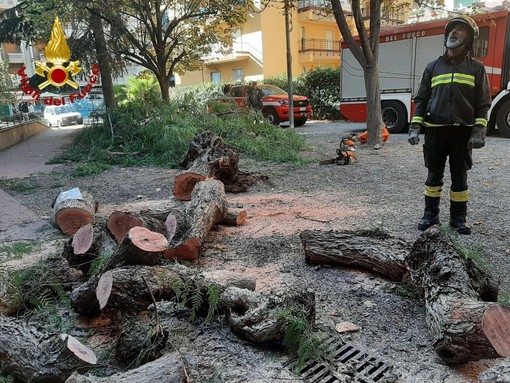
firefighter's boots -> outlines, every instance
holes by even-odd
[[[434,225],[440,225],[439,218],[439,206],[440,198],[425,196],[425,208],[423,217],[417,226],[419,230],[423,231]]]
[[[450,226],[460,234],[467,235],[471,234],[471,227],[466,224],[467,202],[459,202],[451,201],[450,210]]]

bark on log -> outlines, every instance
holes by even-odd
[[[79,229],[74,235],[64,246],[62,255],[67,261],[70,266],[79,270],[86,274],[88,273],[92,262],[102,255],[108,254],[112,254],[118,245],[108,232],[102,227],[94,229],[94,228],[91,224],[87,224]]]
[[[121,243],[125,236],[126,236],[130,229],[137,226],[146,228],[149,230],[166,236],[166,228],[163,221],[155,218],[149,215],[116,211],[111,213],[107,220],[107,227],[118,243]]]
[[[79,375],[76,371],[67,379],[65,383],[143,383],[166,382],[185,382],[186,377],[185,370],[181,357],[176,351],[165,355],[154,361],[132,370],[122,373],[118,373],[108,377],[99,377]]]
[[[286,291],[274,292],[270,295],[264,295],[260,293],[234,287],[230,287],[223,292],[220,300],[222,310],[225,310],[227,320],[232,331],[239,336],[252,342],[260,344],[273,343],[282,343],[287,327],[287,321],[280,314],[285,310],[298,314],[304,311],[307,322],[313,327],[315,323],[315,296],[313,291],[309,290],[304,291],[297,286]]]
[[[505,359],[496,365],[481,373],[479,377],[479,383],[510,383],[510,359]]]
[[[194,188],[191,201],[187,204],[183,216],[186,218],[177,224],[177,231],[165,253],[165,257],[170,260],[194,260],[199,257],[202,243],[205,238],[213,226],[223,220],[228,210],[228,202],[227,202],[223,184],[221,181],[211,179],[198,183]]]
[[[161,262],[164,253],[168,246],[168,241],[164,235],[153,232],[145,228],[136,226],[131,228],[102,270],[103,272],[120,266],[129,265],[157,265]]]
[[[122,319],[121,331],[115,349],[115,357],[120,366],[124,368],[134,368],[155,360],[161,356],[167,343],[169,332],[158,324],[152,324],[152,319],[142,314],[136,316]]]
[[[219,180],[225,184],[232,184],[238,172],[238,167],[239,155],[236,149],[232,146],[224,144],[223,140],[210,131],[206,131],[194,137],[189,146],[187,154],[180,164],[186,170],[177,174],[174,180],[173,194],[176,199],[189,201],[191,198],[191,194],[196,184],[201,181],[211,178]]]
[[[31,279],[25,279],[22,285],[17,288],[14,292],[8,288],[12,281],[8,278],[15,278],[16,274],[8,271],[5,273],[6,279],[5,283],[0,283],[0,314],[8,315],[12,315],[21,310],[34,308],[30,300],[33,296],[35,291],[41,296],[54,296],[58,293],[51,286],[63,286],[71,289],[70,284],[77,282],[77,275],[69,267],[65,259],[58,255],[54,255],[34,264],[25,269],[27,275],[32,275]],[[18,282],[12,282],[15,286]],[[24,300],[19,298],[24,296]]]
[[[98,361],[92,350],[82,344],[76,339],[65,334],[45,334],[7,317],[0,317],[0,359],[2,366],[2,372],[13,376],[23,382],[64,382],[75,371],[86,371]]]
[[[227,271],[199,272],[193,269],[177,264],[172,265],[148,267],[138,266],[118,268],[111,270],[113,285],[105,307],[106,310],[117,310],[127,313],[135,313],[145,309],[152,303],[151,292],[156,300],[171,300],[186,287],[190,291],[201,291],[206,294],[210,287],[214,285],[220,293],[229,287],[233,286],[243,289],[255,290],[256,281],[252,278],[241,274]],[[100,314],[101,310],[96,291],[98,286],[99,278],[95,277],[76,288],[71,294],[71,306],[76,313],[86,316],[96,316]],[[203,296],[204,310],[208,308],[207,295]],[[144,279],[149,287],[149,291],[145,284]]]
[[[75,188],[64,192],[61,192],[55,199],[52,205],[53,209],[53,219],[56,224],[63,233],[70,236],[74,235],[79,228],[95,221],[95,214],[98,208],[98,205],[93,196],[87,192]]]
[[[502,309],[497,303],[487,303],[480,300],[480,292],[474,289],[465,257],[458,252],[449,238],[441,234],[439,228],[434,227],[425,231],[414,244],[411,251],[406,259],[409,269],[411,279],[425,299],[426,321],[434,341],[434,348],[443,361],[449,364],[463,363],[474,360],[495,358],[506,355],[500,355],[491,342],[492,334],[501,334],[506,333],[510,322],[510,315],[502,322],[498,320],[498,314]],[[507,348],[510,343],[508,335],[503,340]],[[484,321],[486,326],[481,326]]]
[[[238,208],[229,208],[225,216],[220,223],[221,225],[230,226],[238,226],[243,225],[246,221],[248,216],[246,210]]]
[[[343,232],[327,231],[314,231],[306,230],[299,234],[305,253],[305,261],[310,264],[325,264],[345,266],[359,268],[376,273],[395,281],[402,281],[407,272],[404,260],[412,245],[401,239],[395,238],[381,231],[347,231]]]

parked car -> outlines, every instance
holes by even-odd
[[[72,106],[68,105],[64,105],[58,106],[51,105],[45,107],[43,115],[45,121],[48,126],[51,127],[55,125],[58,126],[62,126],[78,124],[83,124],[83,116],[78,112],[74,110]]]
[[[266,84],[258,84],[256,85],[228,85],[224,87],[224,92],[226,97],[222,101],[234,100],[237,104],[243,108],[251,108],[260,110],[270,124],[278,125],[282,122],[289,121],[290,116],[289,109],[289,97],[287,92],[277,86]],[[295,126],[303,126],[312,113],[312,109],[308,97],[297,95],[293,95],[294,111],[294,122]]]

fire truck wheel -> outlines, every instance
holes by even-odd
[[[510,138],[510,99],[505,101],[498,110],[496,118],[497,127],[501,135],[507,138]]]
[[[273,109],[270,109],[266,111],[265,110],[264,115],[267,121],[271,124],[275,125],[279,125],[280,123],[280,119],[278,116],[277,112]]]
[[[381,105],[382,111],[382,119],[387,128],[390,133],[398,133],[402,132],[405,128],[407,124],[407,114],[405,106],[401,103],[397,101],[383,101]]]

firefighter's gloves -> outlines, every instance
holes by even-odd
[[[471,132],[471,136],[468,142],[468,148],[471,149],[477,149],[481,148],[485,146],[485,137],[486,129],[484,126],[480,125],[474,125]]]
[[[421,127],[421,124],[412,123],[409,128],[409,132],[408,141],[411,145],[415,145],[419,143],[419,135]]]

